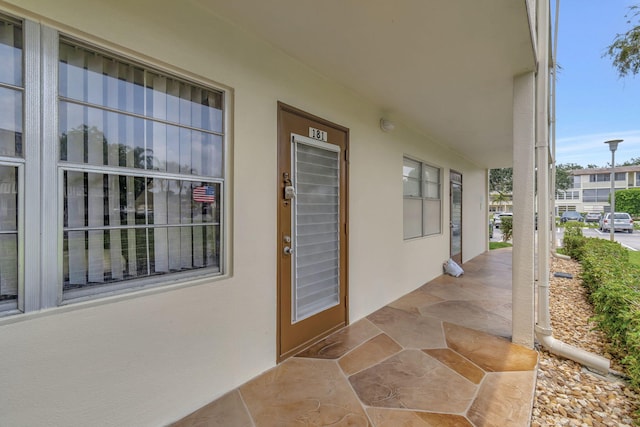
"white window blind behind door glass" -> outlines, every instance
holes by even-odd
[[[295,136],[293,147],[294,184],[297,194],[294,200],[294,274],[292,310],[294,322],[302,320],[338,304],[340,299],[340,238],[339,234],[340,214],[340,148],[334,145],[320,142],[305,137]]]

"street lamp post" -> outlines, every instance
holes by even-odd
[[[622,139],[611,140],[605,141],[605,144],[608,144],[610,149],[612,158],[611,163],[611,172],[610,179],[611,183],[610,198],[610,239],[612,242],[615,240],[614,236],[615,230],[614,226],[615,216],[615,152],[619,143],[623,141]]]

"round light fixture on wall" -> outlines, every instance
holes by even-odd
[[[395,128],[395,124],[391,121],[387,119],[381,118],[380,121],[380,127],[382,131],[386,132],[390,132],[394,130]]]

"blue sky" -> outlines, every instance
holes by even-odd
[[[616,165],[634,157],[640,157],[640,76],[620,78],[615,70],[609,57],[603,57],[607,46],[612,43],[616,34],[624,32],[631,27],[627,22],[628,5],[640,4],[640,0],[560,0],[558,46],[557,59],[561,69],[558,73],[556,111],[556,163],[575,163],[585,166],[592,164],[604,167],[611,159],[611,154],[604,141],[611,139],[623,139],[616,152]],[[551,1],[552,10],[555,10],[555,1]],[[636,25],[640,20],[635,20]]]

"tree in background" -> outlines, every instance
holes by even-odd
[[[634,157],[636,158],[631,158],[631,159],[621,164],[621,166],[629,166],[640,165],[640,157]]]
[[[502,205],[511,200],[513,198],[508,194],[500,192],[496,192],[498,193],[493,193],[491,196],[493,202],[498,204],[500,211],[503,211]]]
[[[561,190],[566,190],[573,187],[573,179],[570,172],[574,170],[583,169],[582,166],[574,163],[556,164],[556,191]]]
[[[606,55],[612,58],[614,67],[616,68],[620,77],[625,77],[628,75],[637,75],[640,71],[640,26],[637,22],[640,14],[640,5],[629,6],[629,13],[625,15],[628,19],[627,23],[633,27],[624,33],[616,35],[613,43],[607,47]]]
[[[490,192],[496,192],[500,193],[507,194],[512,192],[513,184],[513,168],[499,168],[497,169],[491,169],[489,176],[489,186]]]
[[[497,203],[501,210],[503,210],[501,206],[511,199],[511,195],[513,187],[513,168],[499,168],[497,169],[491,169],[489,175],[489,188],[493,202]]]
[[[513,168],[490,169],[489,184],[490,193],[494,193],[493,200],[499,204],[511,199],[507,196],[512,193],[513,185]],[[574,170],[584,169],[584,167],[575,163],[565,163],[556,165],[556,190],[566,190],[573,187],[573,179],[570,172]],[[595,165],[588,165],[588,168],[599,168]],[[640,164],[640,159],[631,159],[631,161],[638,160],[639,162],[634,164]]]

